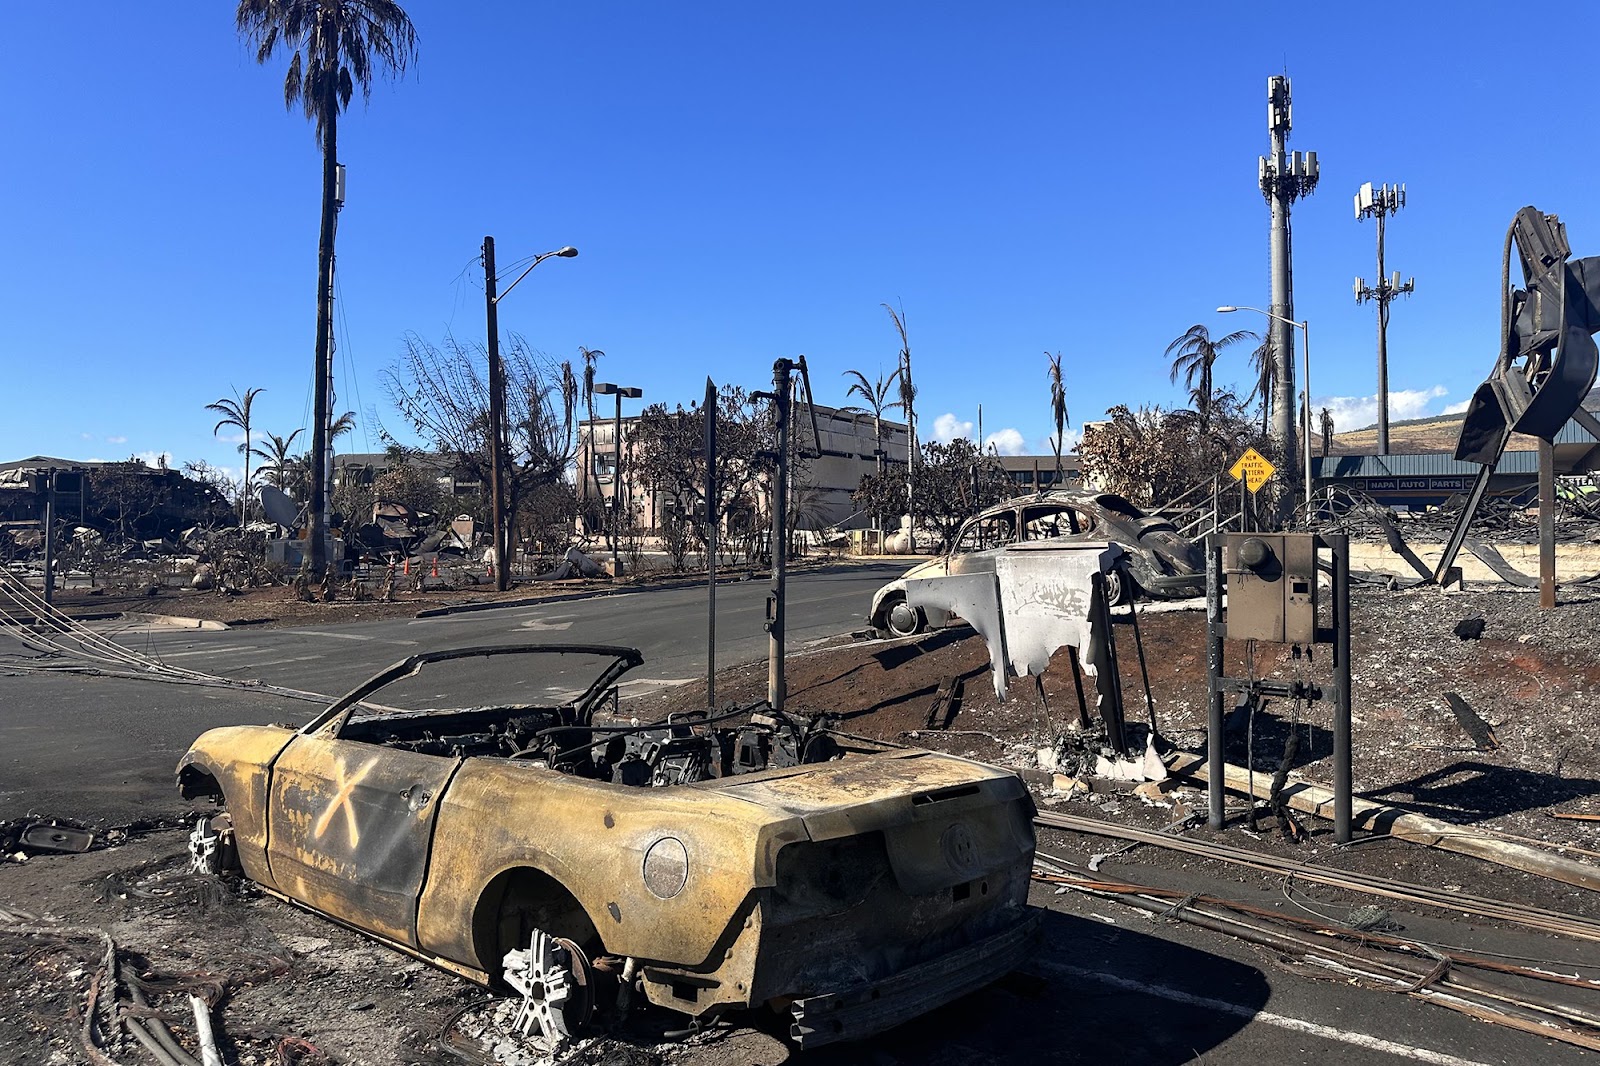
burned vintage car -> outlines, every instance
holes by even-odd
[[[1027,956],[1039,919],[1025,904],[1034,846],[1031,799],[1010,772],[944,754],[876,745],[760,708],[693,714],[645,724],[596,721],[596,711],[615,704],[617,679],[643,661],[633,648],[515,644],[411,655],[358,687],[303,726],[218,727],[200,736],[178,765],[179,788],[187,798],[213,797],[224,811],[201,819],[190,842],[199,868],[234,866],[265,889],[474,981],[523,993],[519,1027],[557,1041],[638,994],[703,1023],[730,1009],[768,1006],[792,1016],[791,1036],[803,1047],[864,1036],[905,1021],[996,979]],[[431,707],[444,689],[431,676],[449,663],[472,671],[465,688],[476,692],[487,675],[513,678],[516,698],[466,707]],[[576,696],[550,696],[550,676]]]
[[[1120,495],[1085,491],[1055,490],[1013,499],[990,507],[964,522],[945,555],[916,566],[875,592],[867,620],[877,631],[903,637],[946,623],[947,618],[907,605],[905,580],[995,570],[994,556],[1011,544],[1055,539],[1070,543],[1112,543],[1124,549],[1126,564],[1106,575],[1106,596],[1112,604],[1126,604],[1138,597],[1176,599],[1205,595],[1205,559],[1203,546],[1180,535],[1171,522],[1144,513]]]

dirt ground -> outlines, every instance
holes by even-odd
[[[193,1052],[189,988],[214,998],[227,1062],[239,1064],[490,1062],[500,1012],[481,990],[251,889],[190,877],[181,829],[130,834],[118,848],[0,865],[0,1016],[0,1064],[85,1063],[78,1023],[104,948],[96,937],[18,932],[41,918],[107,931]],[[1550,613],[1526,592],[1359,589],[1354,609],[1355,768],[1358,793],[1462,824],[1566,847],[1568,855],[1600,862],[1600,822],[1561,820],[1554,814],[1600,814],[1600,649],[1600,597],[1579,593]],[[1076,716],[1073,684],[1063,651],[1044,677],[1044,702],[1024,678],[1004,704],[993,696],[984,644],[965,627],[956,627],[907,641],[840,643],[795,654],[788,664],[790,711],[831,714],[839,729],[1036,771],[1039,748],[1055,748]],[[1223,834],[1227,842],[1308,861],[1600,918],[1600,895],[1425,847],[1394,842],[1335,849],[1329,825],[1306,819],[1309,841],[1293,844],[1269,827],[1252,834],[1237,820]],[[564,1062],[704,1066],[782,1062],[791,1058],[773,1021],[756,1018],[682,1042],[665,1038],[677,1016],[645,1010],[606,1036],[580,1044]],[[1206,709],[1203,612],[1143,613],[1140,626],[1159,733],[1180,748],[1201,749]],[[1205,805],[1197,788],[1178,788],[1157,799],[1141,798],[1126,784],[1098,782],[1087,792],[1035,788],[1039,807],[1149,828],[1164,828]],[[1269,704],[1256,718],[1254,765],[1266,775],[1276,767],[1290,728],[1302,739],[1296,772],[1310,781],[1330,779],[1329,711]],[[1239,872],[1209,860],[1141,848],[1134,861],[1169,872],[1238,880]],[[928,1048],[925,1058],[908,1052],[918,1038],[901,1033],[897,1043],[870,1042],[831,1062],[957,1061]],[[766,695],[764,662],[719,674],[719,704],[753,701]],[[646,720],[702,705],[702,694],[684,686],[623,705],[624,713]],[[1130,722],[1144,720],[1143,691],[1131,625],[1117,627]],[[1295,660],[1275,645],[1254,649],[1256,674],[1327,676],[1328,662]],[[1492,726],[1495,747],[1481,751],[1443,697],[1454,692]],[[1113,846],[1102,839],[1047,831],[1041,848],[1095,851]],[[117,1062],[146,1061],[125,1035],[108,1049]],[[1457,637],[1458,622],[1483,618],[1480,638]],[[1230,671],[1245,672],[1247,648],[1229,646]],[[532,1054],[501,1047],[499,1062],[534,1062]],[[1237,739],[1230,760],[1241,764],[1250,755]],[[1074,741],[1066,752],[1092,752],[1094,745]],[[960,679],[958,699],[940,699]]]

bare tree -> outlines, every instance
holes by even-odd
[[[478,371],[487,359],[484,345],[462,346],[450,335],[437,347],[414,333],[407,334],[397,365],[384,371],[385,391],[403,420],[440,455],[448,459],[459,473],[486,486],[490,483],[489,396],[485,376]],[[530,349],[522,335],[511,334],[503,346],[506,392],[508,465],[505,478],[510,525],[515,526],[519,505],[542,488],[563,480],[575,453],[577,386],[570,362],[557,363]]]

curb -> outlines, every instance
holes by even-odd
[[[225,631],[231,628],[227,623],[213,620],[206,620],[188,617],[145,613],[141,612],[123,612],[121,617],[156,624],[206,631]]]

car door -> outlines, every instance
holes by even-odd
[[[461,761],[457,759],[423,754],[357,740],[341,739],[327,730],[296,736],[274,763],[270,788],[268,864],[279,890],[335,917],[400,943],[414,945],[416,907],[426,870],[439,801]]]

